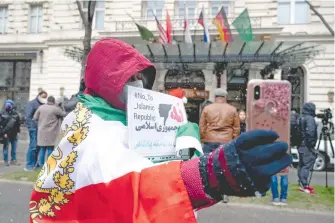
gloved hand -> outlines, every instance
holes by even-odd
[[[273,131],[263,130],[255,130],[244,133],[230,143],[221,146],[213,152],[208,155],[201,156],[198,161],[192,160],[186,162],[182,165],[181,172],[184,181],[194,208],[200,208],[205,205],[212,204],[221,200],[223,195],[243,196],[255,196],[256,192],[262,193],[266,192],[269,188],[271,177],[292,163],[292,157],[287,153],[288,145],[284,142],[275,142],[279,137],[277,133]],[[200,171],[201,185],[206,196],[211,198],[208,202],[203,199],[200,192],[196,190],[200,185],[195,185],[197,181],[195,176],[189,177],[189,175],[195,173],[197,168]]]
[[[201,157],[199,167],[205,188],[205,192],[213,198],[219,198],[222,194],[240,196],[255,196],[255,192],[265,193],[269,188],[271,177],[292,163],[292,157],[287,153],[288,145],[284,142],[275,142],[279,137],[277,133],[273,131],[261,130],[255,130],[243,134],[231,142],[221,147],[208,156]],[[210,165],[212,159],[213,170],[207,166]],[[218,183],[215,183],[213,173]],[[210,172],[204,173],[208,170]]]

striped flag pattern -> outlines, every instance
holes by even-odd
[[[203,7],[199,17],[198,22],[204,29],[204,42],[205,42],[209,43],[210,41],[210,37],[208,28],[208,24],[205,16],[204,9]]]
[[[166,32],[163,27],[160,23],[156,16],[157,15],[155,15],[154,14],[155,18],[157,25],[159,33],[159,39],[162,44],[164,44],[168,43],[168,40]]]

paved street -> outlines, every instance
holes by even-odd
[[[220,204],[205,210],[199,212],[198,219],[200,223],[236,222],[237,223],[275,223],[292,222],[315,223],[315,222],[322,223],[330,223],[334,222],[334,217],[329,214],[324,215],[312,213],[312,214],[278,210],[271,207],[264,209],[265,208],[253,207],[239,206],[236,204],[225,205],[220,203]],[[28,204],[32,186],[24,184],[16,184],[4,182],[0,182],[0,223],[23,223],[28,222]]]

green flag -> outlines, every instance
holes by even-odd
[[[140,33],[142,39],[145,40],[149,41],[153,41],[155,37],[154,37],[153,33],[146,28],[147,27],[142,26],[137,23],[135,23]]]
[[[234,20],[233,24],[240,36],[241,40],[246,42],[254,40],[254,37],[250,20],[250,19],[247,8]]]

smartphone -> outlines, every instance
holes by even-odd
[[[279,135],[279,139],[278,140],[287,142],[290,146],[290,119],[291,97],[291,86],[290,82],[283,80],[251,80],[248,82],[247,93],[247,117],[246,121],[247,125],[247,130],[263,129],[272,130],[276,131]]]

